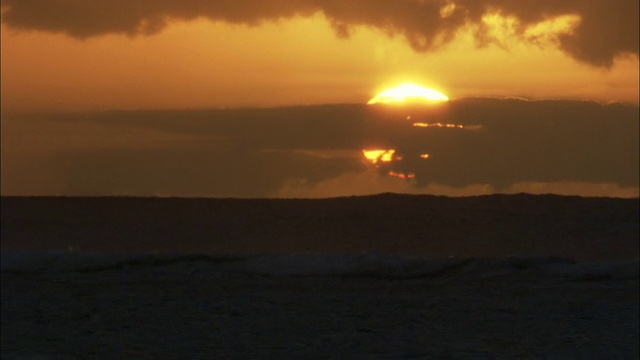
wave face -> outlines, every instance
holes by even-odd
[[[505,276],[550,277],[580,280],[606,280],[637,279],[639,275],[639,262],[604,263],[598,264],[578,263],[569,259],[557,258],[432,258],[399,256],[376,254],[346,255],[270,255],[224,256],[191,254],[186,255],[131,254],[82,253],[70,251],[21,251],[3,250],[2,255],[2,273],[89,273],[120,272],[131,273],[151,271],[164,273],[209,275],[213,276],[237,274],[263,276],[332,277],[353,277],[382,279],[453,278],[478,279]]]

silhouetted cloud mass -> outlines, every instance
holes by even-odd
[[[402,35],[416,51],[429,51],[452,40],[459,29],[470,25],[474,27],[479,45],[492,41],[481,18],[490,12],[516,17],[519,21],[516,33],[522,37],[527,26],[562,15],[578,15],[581,19],[572,33],[558,35],[558,47],[578,60],[598,66],[610,66],[618,54],[638,54],[638,0],[632,0],[449,0],[256,0],[186,0],[182,1],[156,0],[4,0],[2,22],[10,26],[19,29],[61,32],[77,38],[85,38],[110,33],[119,33],[133,36],[154,34],[162,30],[172,21],[186,21],[199,18],[252,25],[297,16],[308,16],[318,13],[324,14],[334,27],[338,36],[348,37],[352,26],[368,26],[377,28],[391,35]]]
[[[94,195],[138,195],[267,197],[294,194],[302,197],[389,191],[428,192],[437,185],[468,191],[451,193],[478,193],[484,187],[497,192],[532,189],[528,184],[591,184],[634,190],[637,197],[639,167],[638,106],[572,101],[537,101],[486,99],[460,99],[435,107],[412,108],[358,105],[326,105],[257,109],[226,109],[191,111],[112,111],[77,114],[17,115],[3,119],[2,143],[3,194]],[[373,164],[363,156],[363,149],[394,149],[393,159]],[[389,173],[413,175],[404,181]],[[546,186],[539,191],[550,192],[557,188]]]

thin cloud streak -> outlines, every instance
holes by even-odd
[[[617,56],[628,54],[638,55],[638,0],[527,0],[523,1],[501,0],[458,0],[454,1],[434,0],[430,1],[408,0],[389,1],[385,0],[248,0],[220,1],[192,0],[178,1],[156,0],[4,0],[2,22],[16,29],[58,32],[81,39],[112,33],[134,36],[157,34],[174,21],[190,21],[198,18],[255,26],[267,21],[273,21],[322,13],[333,26],[338,37],[348,38],[353,27],[364,26],[376,28],[392,36],[402,36],[416,52],[425,52],[433,50],[452,41],[461,29],[472,28],[479,46],[499,40],[492,36],[483,18],[490,13],[517,19],[512,30],[522,41],[537,41],[528,37],[527,30],[532,26],[562,16],[578,16],[580,20],[571,32],[559,34],[555,45],[577,60],[596,66],[610,67]]]

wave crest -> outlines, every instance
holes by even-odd
[[[1,271],[5,273],[90,273],[123,271],[132,272],[144,270],[151,271],[168,271],[211,274],[238,274],[268,276],[327,277],[361,277],[383,279],[448,278],[480,278],[521,275],[548,276],[590,281],[597,280],[637,279],[640,273],[638,261],[622,263],[579,263],[568,259],[551,257],[479,258],[435,258],[377,254],[341,255],[268,255],[226,256],[199,254],[130,254],[84,253],[72,251],[26,251],[2,250]]]

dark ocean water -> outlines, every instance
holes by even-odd
[[[88,199],[2,198],[2,234],[1,359],[241,358],[486,359],[530,358],[635,359],[640,356],[639,327],[638,202],[633,200],[521,195],[450,199],[437,197],[385,195],[372,197],[318,200]]]

